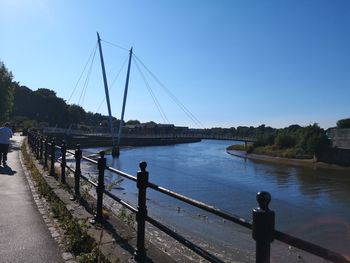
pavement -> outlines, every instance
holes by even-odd
[[[42,263],[48,262],[53,263],[64,263],[61,252],[48,227],[38,209],[30,189],[29,184],[20,161],[20,146],[24,138],[17,134],[12,138],[10,151],[8,154],[7,166],[0,166],[0,259],[0,263]]]

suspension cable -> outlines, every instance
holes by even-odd
[[[100,40],[108,44],[118,48],[129,52],[129,49],[125,48],[121,46],[105,40],[102,39]]]
[[[90,60],[93,55],[94,54],[95,54],[97,47],[97,41],[95,45],[95,46],[92,50],[89,56],[88,60],[87,60],[82,72],[81,73],[79,77],[77,82],[76,83],[72,92],[67,102],[68,103],[69,103],[76,90],[77,87],[86,69],[87,65],[88,65]]]
[[[165,113],[155,95],[143,73],[137,61],[133,58],[133,62],[134,61],[137,68],[143,80],[144,81],[147,88],[153,100],[155,105],[159,112],[164,122],[167,122],[169,125],[170,123]]]
[[[205,128],[204,127],[200,121],[183,105],[175,95],[171,93],[169,89],[155,76],[155,74],[141,61],[142,60],[135,55],[134,56],[136,59],[146,70],[154,79],[164,90],[168,95],[174,102],[192,121],[195,125],[201,128]]]
[[[86,79],[85,80],[84,85],[82,91],[82,92],[78,101],[78,105],[82,105],[85,98],[86,91],[89,83],[90,78],[93,65],[93,64],[95,57],[97,49],[95,49],[91,62],[89,68]]]

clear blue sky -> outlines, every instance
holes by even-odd
[[[134,52],[174,95],[200,120],[204,127],[235,127],[241,125],[254,126],[265,124],[274,127],[283,127],[293,124],[307,125],[316,122],[325,128],[335,126],[336,121],[350,116],[350,0],[277,0],[273,1],[219,0],[134,1],[130,0],[99,1],[71,0],[0,0],[0,36],[0,58],[12,72],[16,80],[32,89],[49,88],[70,103],[79,103],[87,110],[107,114],[106,104],[99,108],[104,95],[101,71],[97,53],[92,67],[90,80],[84,96],[83,90],[86,74],[82,78],[74,93],[72,93],[86,62],[96,43],[96,30],[103,39],[126,48],[134,47]],[[151,120],[164,123],[135,64],[133,63],[125,119],[137,119],[143,122]],[[143,71],[169,122],[177,125],[196,126],[151,78]],[[110,86],[127,56],[127,52],[103,42],[108,79]],[[113,116],[120,117],[126,66],[110,90]]]

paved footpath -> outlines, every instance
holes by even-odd
[[[0,263],[39,263],[43,262],[58,263],[64,263],[61,253],[56,242],[52,237],[33,199],[29,185],[20,162],[19,155],[20,147],[21,143],[24,138],[17,134],[12,138],[11,149],[8,155],[7,167],[0,166]]]

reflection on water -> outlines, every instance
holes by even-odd
[[[145,160],[148,164],[147,170],[150,174],[150,181],[172,190],[212,205],[240,216],[250,219],[252,208],[256,206],[255,193],[262,190],[271,192],[272,198],[271,207],[276,213],[276,227],[280,230],[284,231],[346,254],[350,251],[350,176],[349,171],[292,166],[248,160],[232,156],[226,153],[225,148],[234,143],[230,141],[220,141],[206,140],[199,143],[183,144],[170,146],[131,148],[123,150],[119,159],[113,159],[108,155],[108,165],[136,176],[138,168],[138,162]],[[156,214],[174,225],[179,225],[176,214],[178,207],[182,208],[180,213],[187,214],[187,218],[195,218],[199,220],[198,214],[203,212],[194,211],[191,207],[149,190],[148,196],[150,200],[150,213]],[[132,202],[136,203],[136,190],[135,183],[125,180],[119,182],[118,188],[114,190],[117,194],[121,194]],[[203,233],[203,229],[196,229],[196,225],[188,222],[192,230]],[[218,237],[223,240],[228,240],[224,230]],[[212,223],[224,225],[219,219],[212,219]],[[120,180],[110,174],[107,181]]]

